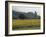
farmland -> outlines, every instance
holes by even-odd
[[[40,29],[40,19],[22,19],[24,20],[20,19],[22,20],[18,19],[13,19],[12,22],[12,29],[15,30],[27,30],[36,29]]]

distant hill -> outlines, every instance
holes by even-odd
[[[40,19],[40,16],[38,14],[37,16],[37,12],[33,13],[33,12],[24,13],[26,12],[20,12],[12,11],[12,15],[13,19],[21,19],[19,18],[28,19]]]

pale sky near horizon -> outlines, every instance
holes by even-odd
[[[15,11],[22,12],[28,13],[29,12],[33,12],[33,14],[36,10],[38,16],[39,15],[40,15],[41,10],[39,6],[39,9],[38,7],[34,7],[22,6],[14,6],[11,8]]]

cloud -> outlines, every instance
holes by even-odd
[[[23,12],[28,13],[29,12],[33,12],[34,14],[35,10],[39,16],[40,14],[40,9],[41,11],[40,7],[34,7],[22,6],[14,6],[12,7],[14,11]]]

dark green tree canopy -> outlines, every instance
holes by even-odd
[[[23,19],[27,17],[23,14],[20,14],[19,17],[21,19]]]

